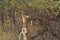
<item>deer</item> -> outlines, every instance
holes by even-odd
[[[30,36],[27,30],[26,25],[26,19],[30,17],[29,16],[22,14],[21,16],[23,21],[23,25],[22,30],[19,35],[19,39],[20,40],[21,39],[20,36],[23,34],[24,37],[23,40],[30,40],[30,37],[28,36]],[[27,35],[26,36],[26,34],[27,34]]]

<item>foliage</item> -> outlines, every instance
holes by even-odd
[[[57,24],[57,21],[56,21],[56,16],[58,16],[60,14],[60,0],[2,0],[0,1],[0,18],[1,20],[0,20],[0,33],[2,33],[0,34],[1,35],[0,38],[2,37],[2,39],[1,40],[18,40],[17,36],[18,37],[18,34],[20,33],[21,30],[21,26],[22,26],[22,19],[21,19],[21,14],[29,15],[30,17],[27,19],[27,26],[30,26],[30,28],[31,30],[30,31],[31,31],[31,37],[32,35],[34,36],[35,35],[37,34],[37,31],[39,31],[40,32],[41,31],[42,33],[40,33],[42,35],[43,33],[44,35],[47,33],[49,35],[50,34],[51,36],[53,34],[55,35],[54,33],[56,33],[57,34],[57,32],[58,32],[58,37],[60,37],[59,34],[60,31],[59,31],[59,29],[56,28],[59,28],[60,25],[60,23]],[[31,20],[33,21],[33,25],[31,27],[30,22]],[[47,31],[49,31],[49,34],[47,32],[45,32],[45,29],[47,29]],[[44,33],[42,32],[43,29]],[[5,36],[6,36],[6,39],[5,39]],[[10,36],[8,37],[8,35]],[[12,38],[12,39],[10,39],[10,38]],[[58,39],[57,37],[56,39]],[[53,32],[50,32],[53,31]],[[55,39],[55,36],[54,36]],[[50,29],[48,30],[48,29]],[[14,35],[12,36],[12,35]],[[9,37],[11,37],[9,38]],[[49,37],[49,38],[51,38]],[[14,38],[16,38],[14,39]],[[50,30],[51,30],[51,31]],[[58,31],[59,31],[59,32]],[[45,34],[44,33],[45,33]],[[2,34],[2,35],[1,35]],[[12,37],[13,37],[13,38]],[[34,37],[33,37],[34,38]],[[38,39],[37,39],[38,40]],[[40,40],[40,39],[39,40]],[[43,40],[43,39],[42,40]]]

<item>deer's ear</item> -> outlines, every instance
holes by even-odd
[[[27,18],[29,17],[28,15]]]

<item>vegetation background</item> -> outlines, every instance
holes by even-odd
[[[18,40],[18,36],[21,31],[22,25],[22,20],[21,15],[22,13],[26,15],[27,15],[31,16],[27,19],[27,27],[30,31],[30,34],[31,40],[60,40],[60,0],[0,0],[0,40]],[[30,25],[30,21],[32,20],[33,21],[33,25]]]

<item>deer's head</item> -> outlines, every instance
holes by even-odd
[[[29,16],[25,15],[21,15],[23,20],[24,23]]]

